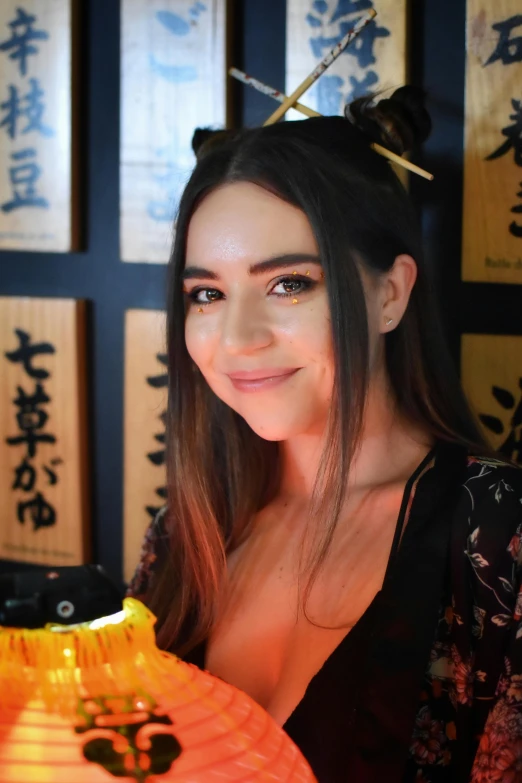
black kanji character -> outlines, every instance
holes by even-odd
[[[50,374],[47,370],[34,368],[32,364],[33,357],[39,354],[55,354],[55,349],[51,343],[40,343],[31,345],[31,336],[26,332],[20,329],[15,329],[15,333],[20,342],[19,348],[5,353],[5,357],[10,361],[14,363],[22,363],[25,371],[31,378],[42,380],[48,378]]]
[[[55,443],[57,439],[53,435],[39,432],[45,425],[49,417],[47,413],[38,406],[50,401],[41,384],[37,384],[34,396],[27,395],[21,387],[17,387],[19,396],[13,401],[19,410],[16,416],[19,427],[24,434],[8,438],[5,441],[10,445],[27,444],[27,455],[32,458],[36,455],[36,444],[40,442],[47,443]]]
[[[494,386],[492,388],[492,394],[496,401],[506,410],[512,411],[512,415],[507,436],[498,450],[512,459],[518,461],[522,461],[522,394],[517,404],[514,396],[509,390]],[[484,426],[497,435],[505,434],[505,428],[503,423],[498,417],[487,414],[480,414],[479,417]],[[519,387],[522,391],[522,378],[519,378]]]
[[[509,227],[509,230],[512,235],[518,238],[522,238],[522,225],[518,224],[516,221],[512,221]],[[517,205],[511,209],[511,212],[515,214],[522,214],[522,205]],[[522,190],[517,192],[517,196],[522,199]],[[520,185],[522,188],[522,181]]]
[[[518,62],[522,62],[522,36],[511,38],[511,34],[514,29],[522,24],[522,15],[517,14],[502,22],[492,25],[493,29],[499,32],[499,39],[495,50],[485,64],[486,66],[499,60],[505,65]]]
[[[488,160],[493,160],[505,155],[512,147],[514,150],[514,158],[515,162],[518,166],[522,166],[522,101],[518,100],[512,99],[512,103],[515,113],[510,115],[510,119],[514,120],[513,124],[502,129],[502,134],[507,137],[507,141],[503,144],[495,151],[485,158]]]
[[[166,460],[166,451],[164,447],[163,449],[158,451],[152,452],[147,454],[147,457],[154,465],[159,466],[165,464]],[[166,440],[165,433],[159,433],[154,436],[155,440],[161,444],[165,446]],[[166,427],[166,412],[163,412],[159,418]]]
[[[165,373],[157,376],[152,376],[147,378],[147,384],[155,388],[163,388],[168,386],[168,375],[169,374]],[[168,364],[168,358],[166,354],[160,354],[162,353],[156,355],[157,360],[166,367]]]

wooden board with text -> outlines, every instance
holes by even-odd
[[[121,131],[120,154],[120,251],[122,261],[165,263],[168,259],[173,231],[173,223],[181,192],[196,162],[190,142],[195,128],[205,126],[225,127],[227,119],[226,85],[227,19],[225,0],[121,0]]]
[[[78,248],[78,218],[76,152],[76,116],[75,45],[74,36],[77,0],[3,0],[0,4],[0,249],[67,252]]]
[[[6,298],[0,298],[0,443],[0,558],[49,565],[78,565],[89,560],[88,517],[85,345],[85,315],[83,302],[67,299]]]
[[[130,580],[138,562],[144,534],[153,517],[166,502],[165,445],[165,416],[167,401],[167,373],[165,349],[165,315],[162,311],[129,310],[125,318],[125,374],[124,431],[124,579]]]
[[[461,366],[462,382],[466,393],[484,429],[485,435],[495,448],[510,458],[522,463],[522,336],[487,335],[463,334],[462,339]]]
[[[406,47],[407,43],[407,0],[382,0],[376,4],[369,0],[341,2],[337,0],[287,0],[286,94],[290,94],[304,79],[327,53],[369,9],[375,8],[377,15],[345,50],[302,98],[303,103],[325,115],[342,115],[345,105],[355,98],[376,90],[401,87],[407,81]],[[293,110],[286,115],[289,119],[303,118]]]
[[[522,284],[522,92],[522,8],[520,0],[498,0],[494,3],[483,0],[467,0],[467,13],[464,182],[462,269],[462,280]]]

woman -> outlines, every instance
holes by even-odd
[[[320,783],[347,781],[506,781],[522,781],[522,640],[519,555],[522,526],[522,472],[489,454],[465,401],[444,346],[423,259],[419,222],[408,196],[388,162],[369,147],[373,139],[400,154],[426,138],[431,126],[418,91],[405,87],[382,101],[360,100],[350,106],[348,118],[325,117],[210,137],[196,133],[200,158],[181,200],[170,270],[168,329],[169,376],[168,507],[151,526],[130,592],[144,599],[158,617],[158,644],[248,692],[281,724],[307,757]]]

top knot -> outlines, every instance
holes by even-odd
[[[219,147],[226,142],[234,138],[238,135],[238,131],[231,129],[198,128],[195,129],[192,139],[192,149],[198,161],[206,155],[206,154]]]
[[[410,84],[399,88],[388,98],[375,101],[375,95],[369,95],[356,99],[345,107],[345,115],[349,120],[374,141],[389,149],[399,155],[411,150],[423,142],[429,135],[431,131],[431,119],[424,105],[425,91]]]

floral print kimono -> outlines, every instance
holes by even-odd
[[[359,620],[312,679],[303,698],[283,727],[305,755],[321,783],[522,783],[522,470],[498,460],[471,456],[460,446],[438,443],[407,483],[390,560],[382,589]],[[156,569],[166,564],[167,538],[164,515],[160,514],[145,538],[141,562],[128,591],[146,601],[148,587]],[[186,655],[185,660],[205,668],[205,641]],[[406,512],[409,520],[400,538]]]

